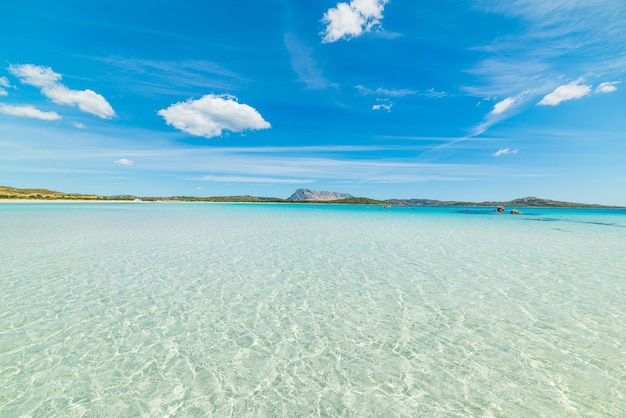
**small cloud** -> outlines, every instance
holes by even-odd
[[[209,138],[221,135],[224,130],[239,132],[252,129],[256,130],[271,128],[270,123],[264,120],[260,113],[249,105],[238,103],[237,98],[229,95],[220,95],[208,94],[197,100],[188,99],[184,102],[179,102],[159,111],[158,114],[164,118],[167,124],[192,135]]]
[[[416,94],[417,92],[413,90],[407,89],[388,89],[380,87],[375,89],[371,89],[361,85],[354,86],[361,94],[366,95],[378,95],[392,97],[402,97]]]
[[[42,111],[31,105],[22,106],[18,106],[0,105],[0,113],[10,115],[50,121],[58,120],[62,118],[58,113],[52,111],[46,112]]]
[[[130,166],[129,167],[134,165],[134,161],[123,158],[115,161],[113,162],[116,164],[122,165],[126,166]]]
[[[393,105],[393,103],[388,101],[386,101],[383,103],[376,104],[372,106],[372,110],[384,110],[388,112],[390,112]]]
[[[497,115],[502,114],[514,105],[516,101],[515,98],[509,97],[495,104],[493,109],[490,114]]]
[[[8,94],[8,93],[5,89],[1,88],[0,89],[0,96],[7,96]]]
[[[482,122],[473,128],[469,136],[470,137],[479,135],[487,131],[492,126],[510,117],[518,112],[528,101],[532,94],[528,91],[524,91],[514,97],[508,97],[496,103],[491,111],[487,113]],[[482,100],[488,101],[495,100],[491,97],[487,97]],[[482,106],[483,101],[476,103],[476,107]]]
[[[514,155],[518,153],[518,149],[503,148],[494,153],[493,156],[498,157],[505,155]]]
[[[103,96],[89,89],[83,90],[73,90],[60,83],[62,76],[54,71],[49,67],[40,66],[29,64],[21,65],[10,65],[9,70],[12,74],[19,78],[22,83],[40,88],[42,94],[50,99],[55,103],[60,105],[75,106],[85,113],[89,113],[104,119],[111,119],[115,114],[114,110]]]
[[[84,129],[88,128],[83,124],[78,122],[73,122],[72,125],[77,128],[80,129]]]
[[[557,106],[564,101],[579,99],[589,94],[591,90],[591,86],[583,84],[579,84],[583,81],[580,79],[558,87],[552,92],[543,97],[543,99],[537,105],[541,105]]]
[[[608,93],[616,91],[617,89],[616,85],[621,83],[618,81],[614,82],[604,82],[602,83],[596,88],[595,93]]]
[[[382,18],[384,7],[388,0],[353,0],[349,3],[341,2],[334,8],[329,9],[324,15],[322,21],[327,25],[324,34],[323,43],[331,43],[343,39],[347,40],[361,36],[364,33],[371,31],[374,27],[379,26]]]

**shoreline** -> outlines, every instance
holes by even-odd
[[[35,188],[17,188],[6,186],[0,186],[0,202],[155,202],[178,203],[265,203],[288,204],[326,204],[383,206],[388,207],[404,206],[411,207],[485,207],[526,208],[591,208],[624,209],[626,206],[553,200],[531,196],[505,201],[463,201],[416,198],[402,199],[397,198],[382,200],[365,197],[356,197],[352,196],[344,198],[325,199],[319,194],[331,192],[318,192],[305,189],[298,189],[290,198],[264,197],[245,195],[215,196],[200,197],[184,195],[162,196],[140,196],[125,194],[107,196],[94,194],[72,193],[64,193],[47,189]],[[305,199],[293,198],[300,191],[315,192],[314,196]]]
[[[130,200],[116,200],[94,199],[24,199],[18,198],[12,199],[0,198],[0,203],[140,203]]]
[[[141,200],[105,199],[58,199],[0,198],[0,204],[42,204],[46,203],[59,204],[79,203],[82,204],[101,203],[112,204],[136,204],[140,203],[149,204],[258,204],[265,205],[269,204],[284,205],[328,205],[351,206],[368,206],[375,207],[381,205],[377,203],[352,203],[342,202],[304,201],[253,201],[221,200],[217,201],[205,200]],[[518,205],[513,208],[528,209],[581,209],[604,210],[626,210],[626,207],[618,206],[595,206],[591,205],[571,206],[522,206]],[[434,208],[438,207],[445,208],[465,208],[482,209],[497,208],[498,205],[469,204],[465,205],[440,205],[434,204],[428,205],[392,204],[390,208]]]

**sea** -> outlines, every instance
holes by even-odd
[[[519,208],[524,214],[499,213],[484,207],[396,207],[306,204],[48,202],[44,203],[0,203],[0,417],[622,417],[626,416],[626,209]]]

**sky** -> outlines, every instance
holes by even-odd
[[[626,205],[626,2],[622,0],[332,0],[177,0],[110,0],[99,2],[72,0],[0,1],[0,185],[106,195],[169,196],[215,196],[246,195],[286,198],[298,188],[335,191],[379,199],[408,198],[472,201],[500,201],[529,196],[585,203]]]

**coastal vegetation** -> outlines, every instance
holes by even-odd
[[[5,186],[0,186],[0,199],[21,199],[52,200],[104,200],[109,198],[102,196],[86,194],[74,194],[66,193],[44,189],[34,189],[16,188]]]
[[[532,197],[519,198],[509,201],[491,201],[479,202],[457,201],[443,201],[428,199],[398,199],[380,200],[364,197],[354,197],[350,195],[331,192],[317,192],[306,189],[306,194],[299,189],[291,197],[286,199],[274,197],[260,197],[245,195],[231,196],[198,197],[194,196],[142,197],[131,195],[120,195],[106,196],[90,194],[68,193],[43,189],[16,188],[5,186],[0,186],[0,199],[11,200],[58,200],[81,201],[134,201],[138,200],[148,202],[164,201],[173,202],[210,202],[253,203],[290,203],[294,204],[303,203],[338,204],[380,205],[405,206],[439,206],[510,207],[558,207],[587,208],[603,208],[616,207],[593,204],[568,202]],[[328,199],[337,196],[350,196],[345,198],[335,199]],[[299,198],[305,194],[307,199]]]

